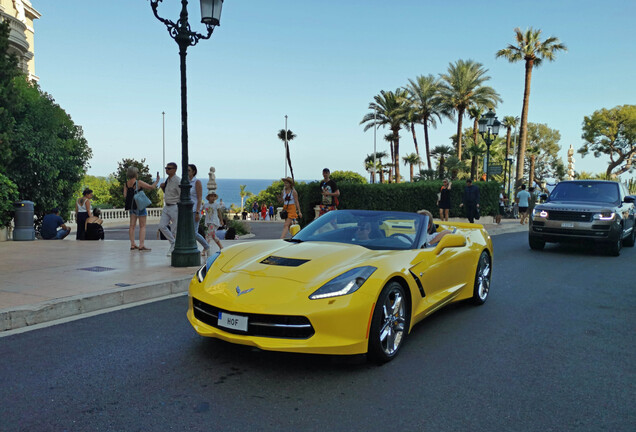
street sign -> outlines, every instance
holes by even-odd
[[[503,166],[501,165],[489,165],[489,169],[488,170],[490,175],[495,175],[504,173],[503,172]]]

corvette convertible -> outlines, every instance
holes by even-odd
[[[413,326],[431,313],[450,303],[465,300],[483,305],[489,294],[493,252],[491,239],[481,225],[462,223],[429,224],[427,215],[413,213],[358,210],[336,210],[321,216],[287,240],[266,240],[241,243],[226,248],[208,258],[206,264],[197,271],[190,284],[188,319],[199,335],[275,351],[345,355],[368,353],[369,358],[379,363],[387,362],[396,356]],[[435,231],[447,231],[440,241],[430,246]]]

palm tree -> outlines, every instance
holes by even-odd
[[[402,159],[405,165],[409,164],[410,168],[410,182],[413,182],[414,178],[414,165],[418,165],[422,163],[421,157],[417,154],[415,153],[411,153],[411,154],[404,156]]]
[[[432,75],[426,76],[418,76],[415,81],[409,79],[409,84],[406,88],[408,93],[412,111],[414,111],[417,119],[423,126],[424,130],[426,151],[426,158],[429,170],[432,169],[430,153],[430,145],[428,131],[428,126],[437,127],[437,120],[441,121],[441,116],[447,114],[442,107],[439,92],[439,80]],[[416,151],[419,156],[419,152],[416,144]],[[413,129],[413,135],[415,140],[415,134]]]
[[[511,153],[511,147],[512,129],[517,127],[518,122],[519,118],[514,116],[504,116],[502,126],[506,128],[506,149],[505,153],[504,166],[507,168],[508,158]],[[509,179],[507,181],[507,169],[504,169],[504,185],[508,188]]]
[[[294,179],[293,169],[292,167],[289,148],[289,141],[293,140],[297,135],[292,132],[291,129],[280,129],[277,136],[285,143],[286,155],[287,162],[289,166],[292,179]]]
[[[366,114],[363,118],[360,124],[366,123],[364,130],[365,131],[378,125],[383,126],[388,125],[392,132],[392,141],[393,147],[392,162],[395,166],[396,178],[399,182],[399,131],[406,120],[408,110],[407,95],[406,91],[402,89],[396,89],[395,92],[382,90],[379,95],[374,96],[375,101],[369,104],[370,113]]]
[[[524,33],[518,28],[514,29],[516,45],[509,44],[506,48],[500,50],[496,53],[496,57],[503,57],[512,63],[520,61],[525,61],[525,83],[520,128],[520,137],[517,152],[516,183],[515,188],[519,189],[523,181],[523,171],[524,167],[527,138],[527,122],[531,80],[533,67],[537,67],[541,65],[544,59],[551,61],[555,60],[555,53],[558,51],[567,51],[567,47],[563,44],[555,37],[550,37],[541,42],[541,30],[535,30],[530,27]]]
[[[467,166],[465,162],[458,159],[456,155],[450,155],[445,162],[445,167],[448,172],[452,180],[458,178],[460,172],[462,173],[461,177],[466,177]]]
[[[241,213],[243,212],[244,208],[244,201],[246,197],[250,197],[254,195],[253,193],[246,190],[246,185],[240,185],[241,208]]]
[[[449,111],[456,111],[458,119],[457,122],[457,157],[461,162],[462,156],[462,123],[464,114],[467,108],[472,105],[483,106],[494,108],[501,99],[496,91],[491,87],[483,84],[491,78],[486,75],[487,69],[484,69],[482,64],[471,60],[459,60],[454,64],[450,63],[446,74],[440,74],[442,81],[440,88],[440,93],[442,100],[442,106]]]
[[[473,129],[473,144],[478,146],[479,140],[479,133],[478,122],[482,115],[484,110],[484,106],[473,105],[468,108],[468,114],[470,118],[474,120]]]
[[[486,150],[478,144],[472,144],[467,147],[467,152],[471,159],[471,168],[470,175],[472,179],[476,179],[478,175],[478,171],[479,157],[486,155]]]
[[[382,171],[382,163],[381,159],[386,156],[386,152],[376,152],[374,158],[374,154],[367,155],[364,161],[366,171],[370,173],[370,177],[371,183],[375,183],[375,174],[379,172],[380,174]],[[382,175],[381,178],[382,181]]]
[[[439,157],[438,163],[438,167],[439,177],[441,180],[444,176],[445,170],[445,159],[452,154],[453,149],[449,146],[439,145],[441,146],[437,146],[432,150],[431,155],[435,157]]]

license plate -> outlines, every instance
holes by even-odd
[[[573,228],[574,226],[574,224],[572,223],[565,222],[561,224],[561,227],[568,228]]]
[[[218,325],[227,328],[247,332],[248,326],[248,317],[240,316],[226,313],[222,312],[219,312],[218,317]]]

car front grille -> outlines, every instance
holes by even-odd
[[[281,315],[254,314],[224,310],[205,303],[195,298],[192,298],[194,314],[196,319],[206,324],[229,333],[251,336],[268,337],[291,339],[309,339],[315,332],[308,318],[303,316]],[[248,328],[247,332],[225,328],[218,325],[218,320],[219,312],[234,314],[248,318]]]
[[[592,220],[593,213],[583,212],[554,211],[548,211],[548,220],[564,221],[585,222],[591,222]]]
[[[533,231],[537,233],[548,234],[553,234],[567,236],[580,237],[597,238],[604,237],[608,237],[609,233],[609,230],[605,228],[600,229],[588,230],[569,229],[555,228],[549,228],[542,226],[533,226]]]

